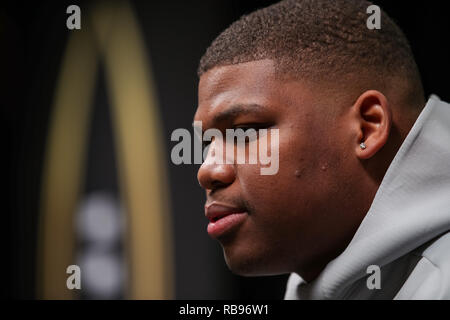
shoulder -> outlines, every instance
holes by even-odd
[[[450,263],[450,231],[441,236],[423,251],[422,256],[425,257],[436,265],[444,265],[448,266],[448,263]]]
[[[418,253],[420,258],[401,289],[395,299],[450,299],[450,232],[447,232],[432,242]]]

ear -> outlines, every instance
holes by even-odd
[[[375,90],[371,90],[363,93],[352,107],[358,123],[358,134],[355,149],[357,157],[361,159],[368,159],[374,156],[386,143],[389,136],[392,123],[392,113],[386,97],[380,92]],[[361,148],[361,143],[364,143],[365,148]]]

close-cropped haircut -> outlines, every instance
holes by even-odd
[[[277,73],[283,76],[320,81],[343,82],[343,78],[358,82],[369,82],[379,87],[390,86],[391,78],[401,82],[409,101],[416,101],[423,98],[423,90],[418,69],[409,44],[404,34],[396,24],[385,12],[381,10],[381,29],[368,29],[367,22],[369,15],[366,10],[373,3],[363,0],[285,0],[266,8],[260,9],[248,15],[243,16],[224,31],[214,40],[201,59],[198,71],[199,76],[215,67],[230,65],[265,59],[275,60]]]

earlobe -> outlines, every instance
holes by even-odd
[[[392,113],[386,97],[380,92],[375,90],[371,90],[365,92],[361,95],[353,106],[358,122],[358,130],[359,130],[355,147],[356,156],[361,159],[368,159],[374,156],[386,143],[389,137],[392,121]]]

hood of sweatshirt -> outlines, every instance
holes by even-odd
[[[403,270],[400,265],[412,262],[404,256],[450,229],[450,104],[443,102],[436,96],[431,96],[389,167],[375,196],[371,206],[350,243],[340,255],[329,263],[317,278],[309,283],[304,282],[297,274],[293,273],[288,282],[285,299],[342,299],[352,297],[368,298],[366,283],[368,266],[375,265],[381,268],[383,278],[388,278],[390,270]],[[389,292],[389,287],[384,292]]]

